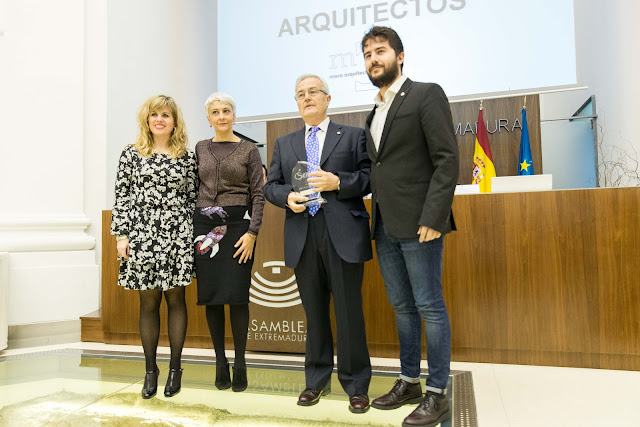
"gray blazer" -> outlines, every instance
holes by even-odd
[[[427,226],[444,234],[455,229],[451,207],[459,172],[459,155],[448,98],[438,84],[414,82],[407,79],[395,97],[390,107],[383,130],[379,150],[376,151],[370,131],[370,126],[376,107],[366,118],[367,150],[372,163],[371,184],[373,203],[372,237],[375,230],[376,202],[383,218],[386,231],[392,238],[416,238],[419,225]]]
[[[322,207],[328,230],[329,237],[338,254],[344,261],[352,263],[364,262],[372,258],[372,251],[369,235],[369,218],[362,197],[370,192],[370,162],[366,150],[365,133],[363,129],[330,122],[328,128],[320,160],[320,166],[323,170],[338,175],[340,179],[340,190],[321,193],[327,201]],[[296,214],[286,206],[288,194],[293,191],[291,183],[291,172],[298,161],[306,161],[304,129],[279,137],[275,142],[268,178],[264,188],[264,195],[269,202],[286,210],[286,217],[284,227],[284,253],[286,267],[296,268],[305,244],[309,219],[308,211]]]

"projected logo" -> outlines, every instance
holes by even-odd
[[[256,304],[267,307],[276,308],[292,307],[301,303],[300,296],[294,274],[289,275],[284,272],[285,265],[283,261],[269,261],[262,264],[264,275],[268,271],[270,280],[262,276],[258,271],[254,272],[254,277],[251,278],[250,301]]]

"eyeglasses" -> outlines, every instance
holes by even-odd
[[[300,101],[306,98],[307,94],[311,97],[315,97],[317,95],[321,92],[325,94],[325,96],[329,94],[323,90],[315,88],[311,88],[307,91],[301,91],[296,94],[295,97],[296,100]]]

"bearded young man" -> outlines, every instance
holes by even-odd
[[[390,392],[374,400],[371,405],[378,409],[394,409],[409,403],[421,403],[404,421],[402,426],[433,426],[449,418],[451,413],[446,391],[450,368],[451,338],[450,323],[442,292],[442,259],[444,234],[455,229],[451,208],[459,171],[459,156],[449,104],[444,92],[438,84],[414,82],[402,74],[404,55],[402,41],[392,28],[374,27],[361,39],[367,73],[372,83],[380,89],[375,98],[376,105],[366,121],[367,150],[372,163],[371,179],[372,201],[372,234],[388,298],[395,312],[400,348],[401,373]],[[426,393],[423,398],[420,378],[422,319],[426,329],[429,376],[426,381]]]

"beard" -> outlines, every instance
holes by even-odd
[[[388,69],[386,64],[382,64],[383,68],[383,73],[374,78],[367,69],[367,74],[369,78],[373,85],[379,88],[387,86],[391,84],[399,75],[399,71],[397,67],[393,63]]]

